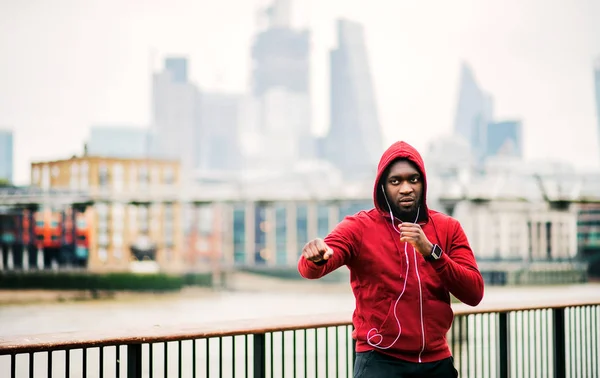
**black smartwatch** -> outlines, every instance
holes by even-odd
[[[426,257],[426,260],[429,261],[435,261],[440,259],[443,253],[442,249],[436,244],[434,244],[431,252],[429,256]]]

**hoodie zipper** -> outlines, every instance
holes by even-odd
[[[422,347],[419,353],[418,358],[419,363],[423,363],[421,357],[425,349],[425,332],[424,327],[423,310],[423,306],[422,289],[420,276],[419,274],[417,258],[416,254],[416,250],[413,248],[415,267],[415,271],[417,276],[419,287],[419,294],[420,316],[421,331],[422,339]]]

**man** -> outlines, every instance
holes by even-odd
[[[374,209],[360,212],[341,221],[324,240],[315,239],[304,246],[298,267],[301,276],[310,279],[318,279],[345,264],[350,270],[351,286],[356,299],[356,308],[353,315],[354,332],[353,337],[356,341],[355,378],[406,377],[450,378],[458,375],[445,337],[453,321],[453,314],[450,304],[450,294],[468,305],[477,306],[483,297],[484,284],[468,241],[459,222],[450,216],[428,209],[426,199],[427,183],[423,160],[418,152],[406,142],[396,142],[384,153],[378,166],[374,189]]]

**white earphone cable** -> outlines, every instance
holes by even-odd
[[[377,328],[372,328],[367,332],[366,339],[367,343],[372,346],[381,349],[388,349],[396,343],[402,334],[402,327],[397,314],[397,306],[406,289],[409,271],[409,259],[407,250],[409,245],[405,241],[404,249],[406,264],[406,270],[404,280],[403,288],[396,300],[394,304],[394,315],[398,328],[398,334],[392,343],[387,346],[379,346],[383,341],[383,337]],[[399,234],[402,232],[396,227],[394,220],[395,218],[385,192],[384,186],[382,184],[382,191],[389,210],[393,229]],[[415,222],[416,224],[418,222],[420,207],[418,207]],[[377,341],[372,340],[377,338]],[[415,252],[413,246],[413,253]]]

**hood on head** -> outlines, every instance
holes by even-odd
[[[403,141],[399,141],[391,145],[383,154],[378,165],[373,194],[374,204],[377,209],[384,214],[390,214],[381,187],[384,173],[391,164],[398,159],[406,159],[412,162],[420,172],[423,180],[423,191],[421,199],[421,207],[419,221],[425,221],[428,217],[428,209],[426,204],[427,182],[425,169],[423,160],[419,152],[409,144]]]

